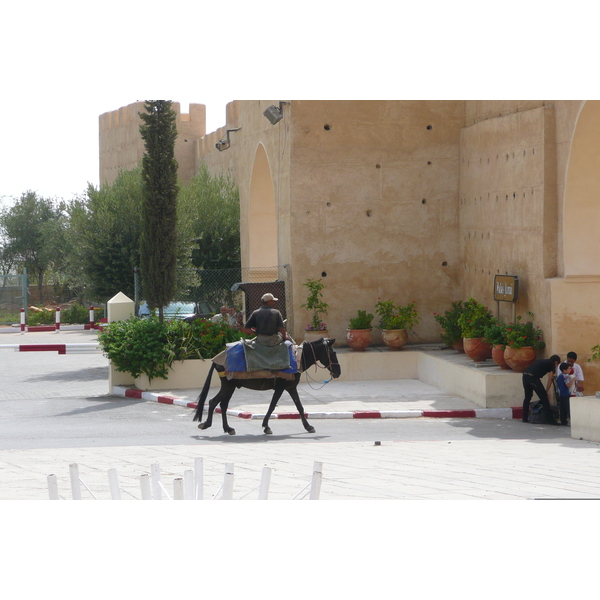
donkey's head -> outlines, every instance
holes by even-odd
[[[305,342],[305,349],[303,353],[303,358],[305,357],[309,360],[311,365],[317,362],[321,363],[324,367],[328,369],[333,378],[338,378],[341,374],[341,369],[335,350],[333,349],[333,345],[336,339],[322,338],[310,343]],[[307,351],[306,345],[310,346],[310,350]],[[306,366],[311,366],[307,364]]]

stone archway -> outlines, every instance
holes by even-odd
[[[248,258],[246,266],[254,268],[259,267],[274,267],[278,265],[277,222],[277,213],[274,190],[269,162],[264,146],[260,143],[257,148],[253,165],[250,187],[248,218]]]
[[[600,276],[600,188],[600,101],[587,101],[582,107],[578,116],[572,140],[565,183],[563,227],[563,240],[565,277],[579,277]]]

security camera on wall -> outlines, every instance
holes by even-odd
[[[283,113],[281,109],[274,105],[270,105],[263,113],[263,114],[269,121],[272,125],[277,124],[283,117]]]
[[[221,139],[216,144],[216,148],[220,151],[227,150],[230,146],[230,142],[227,140]]]

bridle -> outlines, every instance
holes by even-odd
[[[332,365],[339,365],[339,362],[334,362],[332,358],[331,351],[331,347],[329,344],[325,343],[326,352],[329,363],[329,365],[327,366],[320,364],[313,347],[309,342],[308,345],[311,349],[313,355],[314,361],[315,371],[318,372],[318,369],[327,369],[332,377],[333,377]],[[330,381],[330,379],[326,379],[322,382],[319,382],[311,377],[308,373],[308,369],[305,370],[307,381],[312,389],[320,389]],[[310,384],[309,379],[316,383],[322,384],[320,388],[313,388]]]

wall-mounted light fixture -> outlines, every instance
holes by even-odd
[[[221,139],[217,142],[215,146],[219,151],[223,151],[229,148],[231,143],[230,138],[230,132],[240,131],[241,127],[238,128],[230,129],[226,130],[226,137],[225,139]]]
[[[289,102],[285,102],[281,101],[278,107],[274,105],[269,106],[263,113],[263,114],[270,122],[273,125],[277,124],[283,117],[283,112],[282,108],[284,104],[289,104]]]

